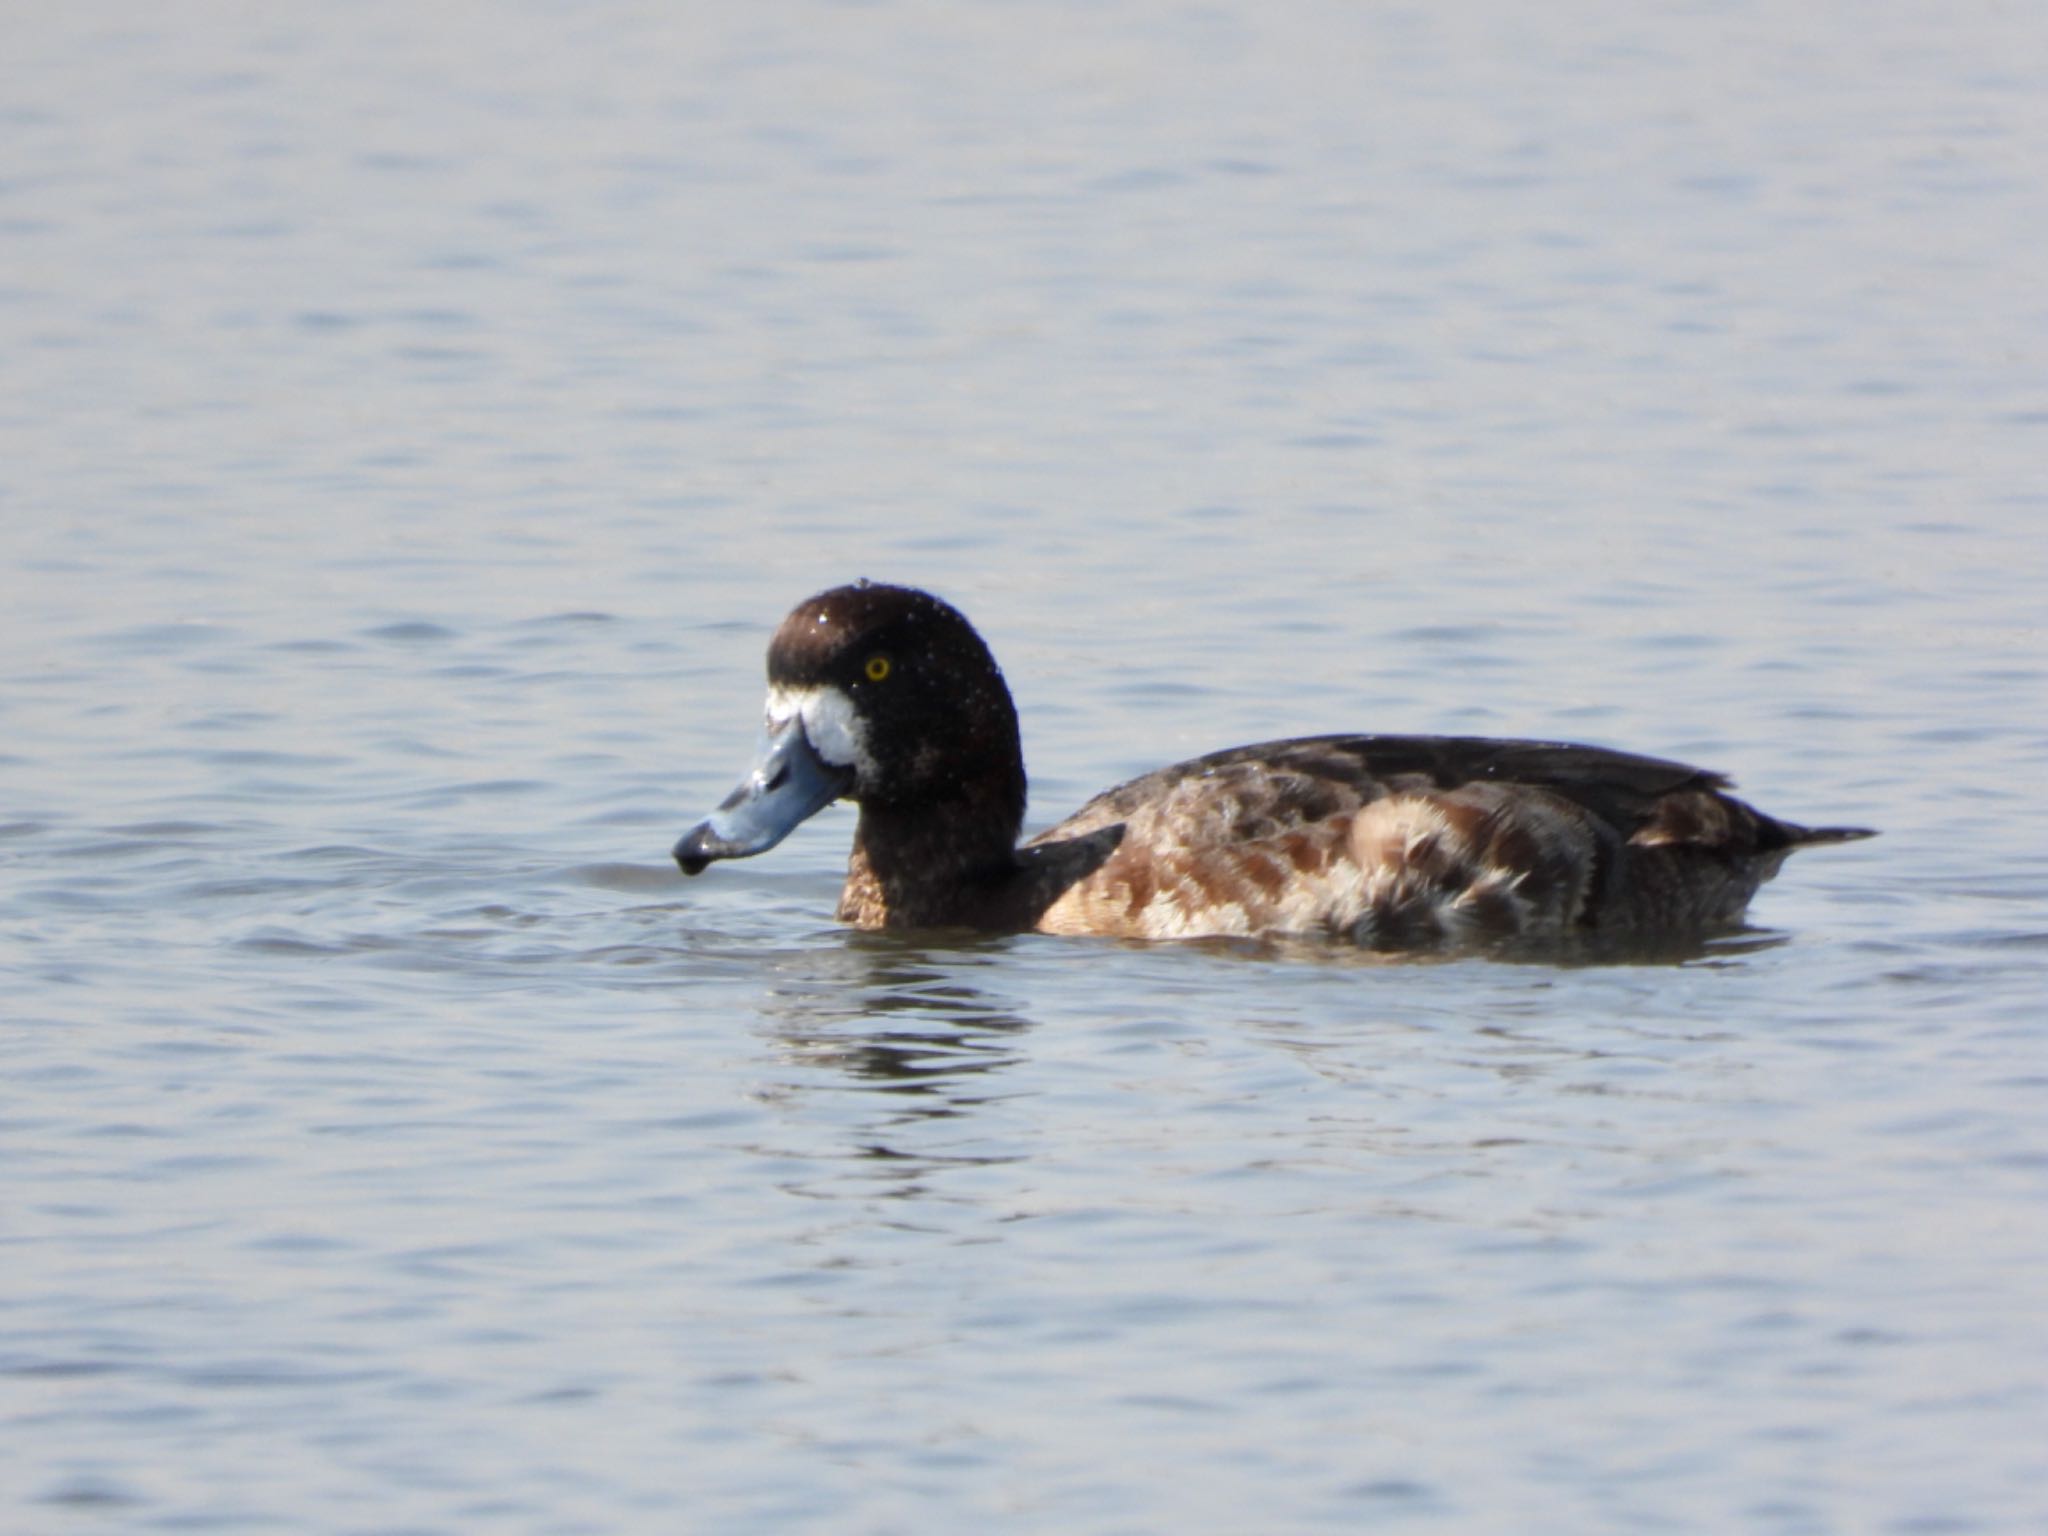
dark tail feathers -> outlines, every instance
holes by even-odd
[[[1808,828],[1786,824],[1785,829],[1790,835],[1789,846],[1800,847],[1857,841],[1879,835],[1875,829],[1851,827],[1830,827]]]

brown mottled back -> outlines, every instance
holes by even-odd
[[[1723,794],[1721,776],[1673,762],[1581,746],[1468,738],[1322,737],[1234,749],[1153,773],[1107,792],[1026,846],[1037,851],[1116,824],[1124,828],[1117,848],[1097,869],[1054,895],[1034,925],[1046,931],[1152,938],[1204,935],[1326,932],[1385,949],[1603,933],[1702,928],[1735,920],[1757,885],[1806,834]]]

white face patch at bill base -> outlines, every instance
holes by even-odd
[[[766,704],[767,727],[772,734],[783,728],[794,718],[799,720],[812,749],[827,763],[837,767],[853,767],[864,773],[873,766],[866,750],[865,724],[859,716],[853,701],[844,691],[835,687],[786,688],[777,685],[769,688]]]

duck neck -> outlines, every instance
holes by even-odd
[[[991,925],[1005,883],[1017,871],[1016,842],[1022,819],[1023,797],[1021,786],[1011,795],[1000,786],[982,785],[947,800],[910,807],[862,804],[838,916],[860,928]]]

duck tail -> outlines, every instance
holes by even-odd
[[[1789,835],[1789,847],[1801,847],[1850,842],[1878,836],[1876,829],[1853,827],[1822,827],[1810,828],[1784,823],[1785,830]]]

